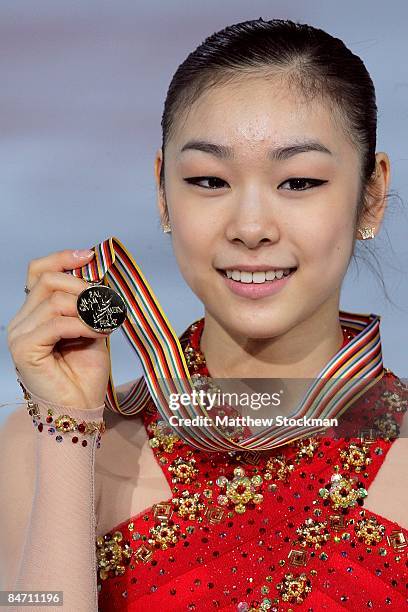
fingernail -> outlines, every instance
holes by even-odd
[[[77,258],[87,258],[92,257],[90,256],[94,254],[94,250],[84,249],[82,250],[74,250],[73,252],[73,256]]]

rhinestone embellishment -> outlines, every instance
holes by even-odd
[[[177,483],[184,483],[189,484],[196,479],[196,477],[199,471],[196,467],[196,462],[195,458],[189,459],[183,457],[179,457],[170,464],[168,468],[169,472],[173,475],[172,482]]]
[[[381,541],[384,537],[385,527],[377,521],[376,517],[370,517],[370,518],[359,520],[355,527],[355,531],[358,538],[366,544],[369,545],[375,544]]]
[[[299,575],[295,575],[291,573],[287,573],[281,583],[277,583],[277,588],[281,595],[283,601],[299,604],[303,602],[309,592],[311,592],[311,582],[307,577],[306,573],[302,573]]]
[[[129,563],[133,552],[129,542],[123,540],[123,535],[119,530],[111,534],[96,538],[96,551],[97,565],[100,578],[104,581],[112,571],[115,575],[120,575],[124,574],[126,567]]]
[[[259,474],[249,478],[246,474],[245,470],[241,467],[234,468],[234,476],[230,481],[224,476],[219,477],[216,482],[221,489],[225,489],[224,493],[219,495],[217,501],[219,505],[224,506],[231,502],[234,506],[235,512],[241,514],[246,511],[246,504],[251,502],[256,505],[263,501],[263,495],[257,491],[262,484],[263,480]]]
[[[331,484],[329,484],[319,490],[319,495],[327,502],[331,501],[332,507],[337,510],[341,508],[346,510],[350,507],[354,507],[356,504],[363,505],[363,500],[368,494],[362,483],[359,483],[355,477],[349,478],[347,476],[336,473],[331,476]]]
[[[314,547],[315,549],[319,549],[326,542],[330,539],[330,534],[327,528],[327,521],[321,522],[309,518],[295,531],[300,537],[296,543],[303,547]]]

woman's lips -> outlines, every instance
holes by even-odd
[[[243,283],[227,277],[224,271],[220,270],[217,270],[230,290],[235,294],[242,297],[246,297],[252,299],[257,299],[278,293],[282,288],[286,286],[298,268],[291,270],[290,275],[284,276],[280,279],[276,279],[272,281],[266,281],[262,283]]]

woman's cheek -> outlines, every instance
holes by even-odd
[[[187,281],[188,274],[190,267],[188,264],[190,260],[191,255],[189,247],[189,240],[184,240],[182,236],[179,231],[174,232],[173,241],[173,250],[180,269],[184,277]]]
[[[327,236],[315,251],[315,267],[317,271],[317,275],[324,281],[328,289],[332,290],[340,284],[347,270],[350,250],[349,238],[340,232]]]
[[[194,240],[194,234],[190,232],[185,233],[181,230],[177,229],[174,233],[173,244],[173,249],[181,274],[194,293],[198,292],[200,285],[201,270],[206,266],[206,257],[208,257],[208,251],[202,249],[199,240]]]

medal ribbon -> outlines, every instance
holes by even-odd
[[[141,361],[144,373],[119,401],[114,386],[111,366],[105,403],[110,410],[128,416],[140,413],[152,398],[159,413],[166,423],[175,412],[169,408],[170,394],[187,394],[191,397],[194,387],[179,339],[169,322],[150,286],[131,254],[117,238],[111,237],[93,247],[95,255],[90,262],[82,267],[66,272],[89,282],[104,284],[121,295],[127,307],[127,316],[121,327],[122,331]],[[357,314],[340,311],[340,322],[359,332],[343,348],[338,351],[315,378],[292,418],[337,418],[384,375],[379,325],[381,316],[374,314]],[[237,450],[256,451],[272,449],[300,438],[307,437],[325,429],[320,426],[304,427],[298,426],[282,427],[274,426],[238,442],[234,441],[215,425],[189,427],[181,423],[171,427],[179,437],[194,447],[209,451],[230,451]],[[212,418],[203,404],[191,402],[178,408],[177,415],[181,420],[198,416]],[[110,354],[110,340],[107,336],[106,343]]]

